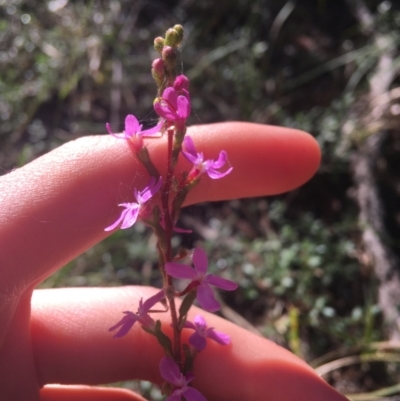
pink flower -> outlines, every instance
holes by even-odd
[[[190,114],[191,108],[191,104],[189,94],[186,89],[182,89],[179,91],[172,87],[169,87],[164,90],[161,98],[157,98],[154,103],[154,108],[157,114],[164,119],[170,121],[175,122],[175,124],[183,124]]]
[[[150,137],[159,135],[163,125],[164,121],[162,120],[155,126],[151,128],[146,130],[142,130],[142,126],[134,115],[128,115],[125,120],[125,131],[121,134],[116,134],[112,132],[111,128],[109,123],[106,123],[106,127],[109,133],[113,136],[119,139],[124,139],[133,141],[135,147],[140,149],[143,145],[143,137]]]
[[[220,306],[214,296],[212,288],[210,286],[212,285],[225,290],[234,290],[238,287],[237,283],[222,278],[212,274],[207,274],[208,262],[206,252],[200,248],[195,248],[192,259],[194,265],[194,269],[190,266],[174,262],[170,262],[165,265],[166,272],[172,277],[182,279],[190,279],[191,283],[189,285],[197,286],[197,299],[200,306],[207,311],[214,312],[219,310]]]
[[[143,326],[150,329],[153,329],[155,324],[154,320],[148,315],[148,311],[158,302],[162,300],[165,296],[163,289],[156,294],[143,302],[143,297],[139,302],[139,306],[136,314],[130,311],[124,311],[125,316],[116,324],[109,329],[109,331],[113,331],[118,328],[120,329],[117,332],[113,337],[118,338],[125,336],[137,321]]]
[[[159,367],[161,375],[163,379],[172,384],[175,388],[172,393],[165,401],[181,401],[182,397],[188,401],[206,401],[206,398],[196,389],[187,385],[193,380],[194,376],[190,373],[189,373],[184,376],[180,371],[178,366],[172,358],[166,356],[161,359]]]
[[[135,197],[138,202],[126,203],[118,204],[124,208],[119,218],[111,225],[104,229],[106,231],[110,231],[114,229],[122,222],[121,229],[125,229],[130,227],[136,222],[144,204],[161,188],[162,182],[162,178],[161,176],[156,183],[155,180],[152,176],[147,186],[141,191],[134,190]]]
[[[197,315],[194,320],[194,322],[186,321],[183,327],[188,328],[195,330],[195,332],[189,337],[189,342],[193,347],[199,351],[203,350],[207,344],[206,339],[209,338],[213,340],[222,345],[226,345],[230,343],[230,337],[223,333],[216,331],[212,327],[208,328],[205,321],[203,317],[199,315]]]
[[[219,155],[218,159],[216,161],[210,160],[204,160],[203,153],[198,153],[196,149],[193,141],[190,136],[185,136],[183,143],[183,148],[182,152],[186,159],[192,163],[193,163],[193,167],[189,175],[188,179],[192,180],[199,177],[201,174],[206,173],[210,178],[214,179],[218,179],[224,177],[232,171],[232,167],[228,168],[225,172],[219,172],[218,170],[222,168],[227,161],[227,153],[222,150]]]

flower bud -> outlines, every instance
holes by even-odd
[[[183,39],[184,31],[182,25],[178,24],[173,27],[173,28],[177,33],[177,45],[178,47],[181,43]]]
[[[154,46],[155,50],[161,53],[163,49],[165,43],[164,38],[160,37],[158,37],[154,39]]]
[[[157,59],[155,59],[152,64],[152,68],[154,71],[158,76],[162,76],[165,75],[165,64],[163,60],[159,58]]]
[[[158,87],[160,87],[163,82],[165,78],[165,67],[166,67],[164,62],[162,59],[158,58],[159,59],[154,60],[152,64],[152,75],[156,82]]]
[[[177,31],[172,28],[171,28],[167,30],[165,36],[165,45],[175,47],[179,45],[179,39],[178,41],[179,36]]]
[[[189,88],[189,80],[184,74],[177,76],[173,85],[174,89],[180,92],[183,90],[188,90]]]
[[[163,50],[162,51],[162,58],[165,63],[167,71],[171,72],[175,70],[176,60],[176,54],[173,48],[169,46],[164,46]]]

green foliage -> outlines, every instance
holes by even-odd
[[[285,342],[290,340],[289,314],[294,306],[298,312],[302,341],[309,341],[316,329],[320,338],[323,331],[324,341],[315,340],[311,354],[324,352],[334,343],[338,345],[358,343],[362,338],[368,342],[377,335],[375,328],[367,327],[367,319],[371,319],[371,310],[376,306],[367,304],[362,292],[372,284],[362,275],[357,258],[357,233],[355,216],[341,216],[341,220],[335,223],[329,223],[317,218],[311,212],[303,213],[295,218],[288,213],[286,203],[280,200],[274,200],[266,211],[260,213],[255,203],[253,210],[254,221],[261,221],[264,227],[268,227],[266,234],[251,240],[245,238],[242,232],[233,233],[229,226],[238,224],[239,216],[232,217],[227,223],[220,219],[218,229],[218,237],[205,244],[216,263],[216,270],[239,282],[241,291],[228,301],[261,326],[269,326],[265,331],[275,330],[286,337]],[[278,304],[281,311],[278,315],[274,314],[273,306]],[[286,315],[283,328],[281,327],[282,317]],[[348,333],[358,334],[353,336]]]

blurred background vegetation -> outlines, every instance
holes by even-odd
[[[157,119],[151,107],[155,92],[149,65],[156,56],[151,41],[177,22],[186,28],[182,52],[182,71],[190,78],[193,109],[191,124],[238,120],[295,127],[313,133],[323,151],[323,162],[317,175],[302,188],[280,196],[199,205],[183,212],[181,225],[193,229],[193,234],[174,238],[175,244],[190,247],[201,244],[212,255],[213,269],[240,282],[240,289],[233,294],[223,294],[221,315],[278,343],[310,362],[331,384],[354,400],[400,399],[399,371],[400,239],[400,85],[400,1],[335,0],[169,0],[68,1],[0,0],[0,167],[4,174],[81,135],[106,134],[105,122],[122,131],[125,115],[133,112],[146,125]],[[119,231],[48,278],[43,287],[145,284],[160,285],[154,256],[154,239],[142,224],[126,232]],[[161,396],[149,383],[122,383],[140,391],[152,400]]]

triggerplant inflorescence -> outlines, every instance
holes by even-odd
[[[188,319],[188,313],[195,299],[203,309],[212,312],[219,310],[220,306],[215,297],[211,285],[226,290],[233,290],[237,288],[237,284],[229,280],[207,273],[208,259],[205,250],[197,247],[191,254],[193,267],[180,262],[182,252],[176,256],[171,241],[177,220],[183,203],[187,194],[199,181],[204,174],[213,179],[223,178],[232,171],[232,167],[224,167],[228,162],[228,154],[222,149],[217,160],[205,159],[203,153],[197,151],[192,137],[186,135],[186,124],[191,112],[191,103],[189,91],[189,80],[186,76],[176,74],[178,53],[183,37],[183,29],[181,25],[176,25],[166,32],[165,38],[159,37],[155,39],[154,46],[161,56],[152,62],[152,73],[158,88],[157,95],[152,106],[161,119],[155,127],[145,130],[134,115],[128,115],[125,120],[125,131],[121,134],[115,134],[107,123],[106,128],[112,136],[131,142],[139,161],[143,164],[150,176],[148,183],[142,190],[134,189],[135,201],[118,204],[123,208],[120,216],[104,231],[111,231],[118,227],[125,229],[131,227],[136,221],[141,220],[153,229],[158,240],[157,247],[159,258],[159,265],[163,279],[163,289],[146,300],[140,300],[137,312],[124,311],[122,319],[110,328],[116,338],[125,336],[137,322],[147,333],[155,336],[166,354],[160,361],[160,373],[164,380],[163,390],[168,396],[168,401],[180,401],[183,397],[188,401],[203,401],[207,399],[190,385],[194,377],[192,369],[195,356],[205,348],[208,338],[224,346],[230,343],[229,336],[208,327],[204,318],[198,314],[191,323]],[[167,136],[166,173],[163,177],[152,162],[143,138]],[[149,315],[156,311],[152,309],[157,303],[163,304],[165,312],[170,311],[173,334],[172,339],[164,332],[160,320],[155,320]],[[192,164],[191,170],[177,174],[175,167],[181,154]],[[186,288],[179,293],[174,287],[173,278],[190,280]],[[195,331],[189,337],[189,344],[182,344],[181,332],[186,329]],[[178,308],[175,297],[185,297]]]

